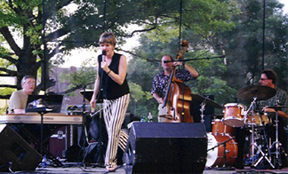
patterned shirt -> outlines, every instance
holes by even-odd
[[[158,97],[164,98],[167,90],[168,89],[169,77],[171,76],[164,75],[164,71],[162,71],[162,72],[158,74],[154,77],[152,85],[151,94],[156,93],[160,96]],[[192,80],[193,78],[190,73],[190,72],[184,69],[177,69],[175,72],[175,78],[181,80],[181,81],[185,81]]]
[[[258,106],[259,110],[263,110],[261,109],[266,106],[273,107],[277,105],[282,106],[287,106],[284,108],[279,109],[287,114],[288,114],[288,98],[287,93],[283,90],[277,87],[275,87],[276,93],[273,97],[267,100],[263,100],[258,102]],[[288,119],[282,117],[278,117],[280,122],[282,122],[285,126],[286,124],[285,128],[288,124]],[[268,116],[273,119],[275,118],[275,113],[268,113]]]

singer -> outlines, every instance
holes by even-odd
[[[90,103],[93,109],[96,107],[97,95],[99,90],[103,90],[104,119],[108,136],[108,141],[105,158],[105,163],[107,171],[114,171],[117,167],[117,154],[118,144],[124,151],[127,143],[128,136],[125,132],[120,129],[124,121],[127,108],[129,103],[129,99],[130,93],[128,85],[126,78],[127,70],[127,60],[125,56],[114,52],[116,44],[116,38],[112,32],[104,32],[99,39],[99,44],[103,54],[98,56],[98,72],[96,80],[94,85],[94,89],[92,97]]]
[[[158,122],[165,122],[165,117],[162,116],[166,114],[167,114],[166,107],[165,108],[161,107],[164,102],[164,98],[167,90],[169,81],[169,77],[172,71],[174,66],[182,65],[182,62],[178,61],[174,62],[165,62],[168,61],[173,61],[172,57],[168,55],[164,55],[161,60],[161,64],[163,68],[163,71],[155,76],[153,80],[152,86],[151,93],[155,99],[156,99],[159,104],[158,110],[159,110],[158,118]],[[185,81],[191,80],[197,77],[198,77],[198,72],[192,67],[187,64],[185,64],[185,69],[177,69],[175,73],[175,77],[180,80]]]

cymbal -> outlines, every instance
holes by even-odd
[[[258,98],[257,99],[257,101],[262,100],[266,100],[272,97],[276,94],[276,90],[270,87],[266,86],[254,85],[250,85],[252,86],[248,86],[244,87],[237,91],[237,97],[243,100],[248,101],[253,101],[254,97]]]
[[[205,103],[215,108],[223,108],[223,107],[207,97],[202,96],[197,94],[189,94],[192,96],[192,100],[194,99],[200,102],[206,101],[205,102]]]

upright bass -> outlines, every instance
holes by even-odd
[[[164,102],[164,108],[166,105],[167,111],[167,113],[165,122],[193,122],[193,118],[190,114],[190,102],[192,101],[191,92],[190,88],[184,84],[181,80],[175,78],[175,71],[176,67],[174,66],[171,73],[170,77],[169,84],[165,97]],[[182,56],[184,52],[188,49],[188,44],[186,41],[182,41],[181,44],[181,49],[178,51],[177,56],[177,60],[178,60],[183,57]]]

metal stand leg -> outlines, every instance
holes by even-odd
[[[257,144],[257,142],[255,142],[254,135],[255,129],[254,125],[255,127],[254,123],[255,119],[253,115],[252,116],[252,165],[253,167],[257,167],[260,162],[261,162],[264,157],[268,163],[269,163],[272,168],[276,168],[274,166],[266,155]],[[262,156],[258,159],[256,163],[253,162],[255,162],[254,159],[255,149],[256,147],[259,152],[260,152]],[[254,118],[254,122],[253,120]]]
[[[279,130],[279,126],[278,111],[276,107],[275,111],[276,109],[276,116],[275,120],[276,134],[275,140],[272,144],[270,148],[270,151],[275,145],[275,152],[271,153],[274,154],[275,154],[275,163],[277,166],[277,168],[281,169],[282,167],[282,163],[280,153],[280,147],[283,150],[282,144],[279,141],[279,136],[278,132]]]
[[[255,123],[254,112],[252,115],[252,143],[251,142],[252,148],[252,153],[251,151],[252,155],[251,154],[252,158],[252,166],[250,167],[255,167],[261,162],[264,157],[268,163],[269,163],[272,168],[275,168],[273,164],[271,162],[266,155],[257,144],[257,142],[255,142],[255,136],[254,138],[255,130]],[[257,148],[259,152],[260,150],[261,155],[262,155],[260,159],[255,163],[254,157],[255,153],[255,148]],[[247,113],[251,110],[257,99],[257,97],[254,97],[254,100],[252,101],[250,106],[246,114],[244,120],[245,118],[244,122],[246,121]]]

